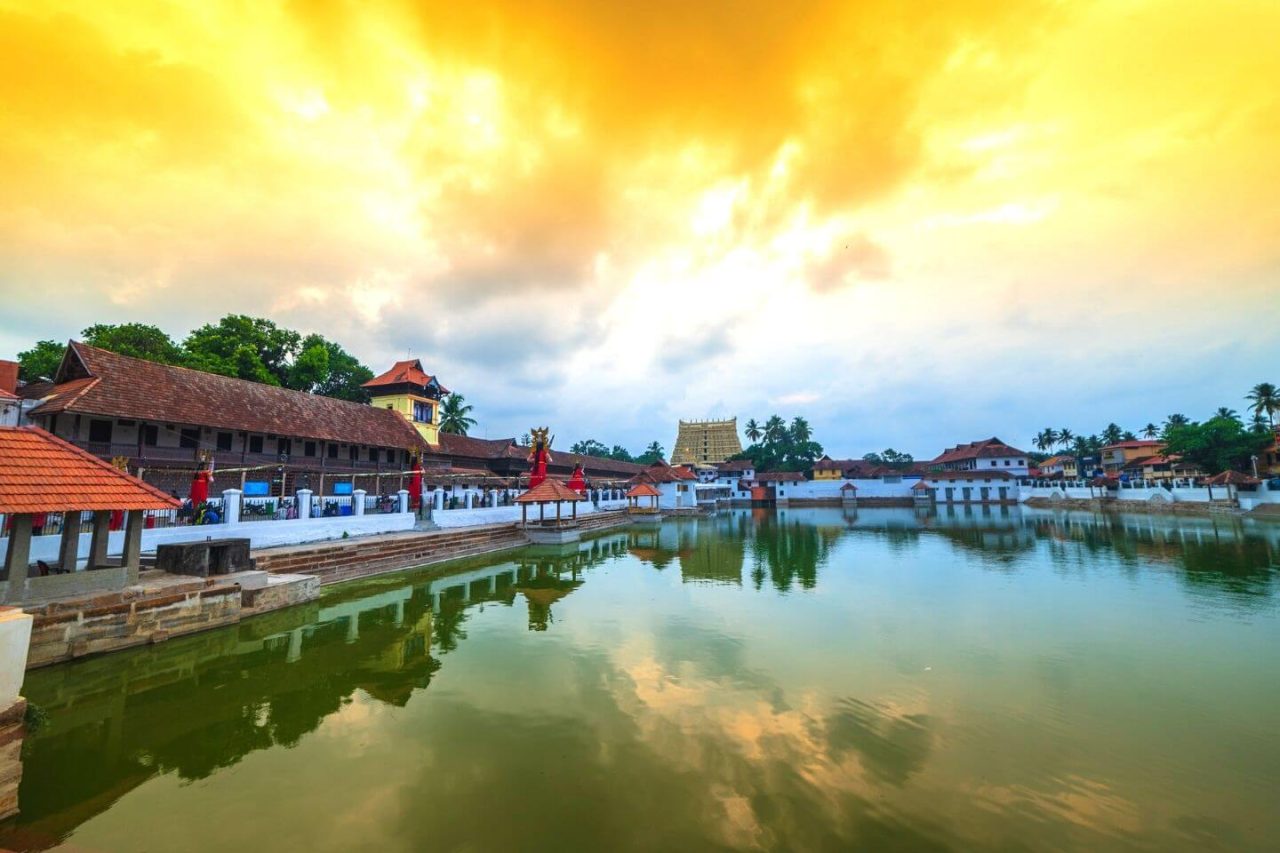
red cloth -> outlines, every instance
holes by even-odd
[[[576,465],[570,479],[567,484],[569,488],[585,496],[586,492],[586,486],[583,468],[581,465]]]
[[[207,501],[209,496],[209,488],[212,477],[210,471],[202,469],[194,474],[190,495],[190,499],[193,507],[198,505]]]
[[[421,500],[422,487],[423,483],[423,472],[420,463],[415,463],[415,466],[411,473],[410,490],[410,506],[415,509],[419,508]]]

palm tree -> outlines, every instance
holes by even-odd
[[[809,441],[812,437],[812,429],[805,418],[797,416],[793,420],[790,429],[792,439],[798,444],[802,444]]]
[[[762,435],[762,431],[760,426],[754,418],[748,420],[745,426],[745,434],[751,443],[758,443]]]
[[[1108,444],[1115,444],[1121,442],[1123,435],[1123,430],[1116,424],[1112,422],[1102,431],[1101,438]]]
[[[1045,453],[1057,444],[1058,438],[1057,431],[1052,428],[1045,428],[1036,436],[1035,443],[1038,449]]]
[[[1075,436],[1071,430],[1067,428],[1063,428],[1057,432],[1057,443],[1065,447],[1070,446]]]
[[[1149,422],[1142,430],[1143,437],[1149,440],[1154,439],[1159,435],[1160,429],[1153,423]]]
[[[1189,423],[1189,419],[1185,415],[1178,413],[1167,416],[1165,423],[1165,431],[1172,427],[1184,426]]]
[[[1245,399],[1252,403],[1252,411],[1258,415],[1265,414],[1269,425],[1274,427],[1274,415],[1280,411],[1280,393],[1274,384],[1265,382],[1255,385]]]
[[[1072,450],[1074,455],[1078,458],[1090,455],[1091,451],[1091,446],[1090,439],[1082,436],[1076,436],[1073,442]]]
[[[1220,419],[1233,420],[1239,422],[1240,420],[1239,414],[1233,409],[1224,406],[1217,409],[1213,417],[1216,419]]]
[[[468,416],[473,409],[472,405],[465,404],[465,397],[458,393],[452,393],[446,397],[440,408],[440,431],[445,433],[466,436],[468,430],[476,425],[476,420]]]
[[[775,414],[768,419],[764,425],[763,430],[764,440],[768,443],[772,443],[780,441],[786,435],[786,425],[784,420],[779,416]]]

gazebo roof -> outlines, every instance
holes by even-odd
[[[932,488],[925,480],[921,480],[914,484],[911,490],[916,491],[924,491],[929,490]]]
[[[1228,470],[1215,475],[1207,480],[1208,484],[1214,486],[1230,485],[1241,486],[1256,486],[1262,481],[1251,476],[1235,470]]]
[[[626,498],[651,497],[660,497],[661,493],[652,486],[646,483],[641,483],[632,487],[626,494]]]
[[[28,514],[77,510],[122,510],[171,509],[180,505],[179,501],[137,478],[118,470],[108,463],[37,427],[0,427],[0,514]]]
[[[515,499],[517,503],[545,503],[566,501],[573,502],[585,500],[583,496],[558,481],[551,479],[546,479],[537,486],[520,495]]]

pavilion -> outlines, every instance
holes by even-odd
[[[660,513],[659,504],[660,492],[653,486],[647,483],[638,483],[625,494],[628,501],[628,513],[635,515],[651,515]],[[640,498],[649,498],[648,506],[641,506]]]
[[[8,530],[0,584],[0,601],[14,603],[74,594],[119,589],[138,581],[144,510],[172,510],[180,505],[175,499],[89,453],[37,427],[0,427],[0,512],[5,519],[0,528]],[[41,573],[32,577],[29,573],[33,522],[52,513],[64,515],[56,565],[41,568]],[[127,511],[122,554],[116,561],[107,558],[108,538],[113,513]],[[80,570],[81,520],[83,511],[92,513],[87,564]]]
[[[558,481],[549,478],[516,498],[516,502],[521,506],[521,523],[532,541],[541,544],[556,544],[564,542],[577,541],[579,534],[577,527],[577,502],[585,500],[583,496]],[[538,505],[539,516],[536,523],[531,524],[527,517],[527,507],[532,504]],[[548,503],[555,503],[555,519],[546,519],[545,508]],[[565,501],[571,504],[571,517],[565,520],[562,515],[562,505]]]

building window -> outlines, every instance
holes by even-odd
[[[358,447],[354,445],[349,448],[348,457],[350,461],[358,461]]]
[[[199,428],[181,428],[180,433],[179,447],[184,448],[196,448],[199,443],[199,436],[200,432]]]
[[[248,446],[249,452],[256,453],[263,453],[264,443],[264,438],[260,435],[253,435],[248,438]]]
[[[304,457],[312,457],[316,456],[316,451],[317,449],[316,442],[312,441],[306,441],[304,444]]]
[[[89,441],[95,443],[110,443],[112,439],[113,426],[113,422],[109,420],[104,420],[94,419],[89,421]]]
[[[333,443],[329,443],[327,446],[327,457],[331,459],[336,459],[338,455],[338,448],[337,444]]]
[[[433,408],[429,403],[418,401],[414,401],[413,406],[413,419],[417,422],[429,424],[433,422]]]
[[[291,439],[285,438],[279,438],[277,441],[277,456],[286,457],[292,453],[292,444]]]
[[[143,444],[147,446],[156,446],[158,442],[158,426],[154,425],[143,425],[142,431]]]
[[[379,461],[379,448],[370,447],[368,453],[368,460],[375,463]]]
[[[1011,464],[1011,460],[1006,459],[1005,461],[1004,459],[1004,465],[1008,468]]]
[[[216,439],[216,448],[220,451],[231,451],[233,440],[233,434],[229,432],[218,432]]]

